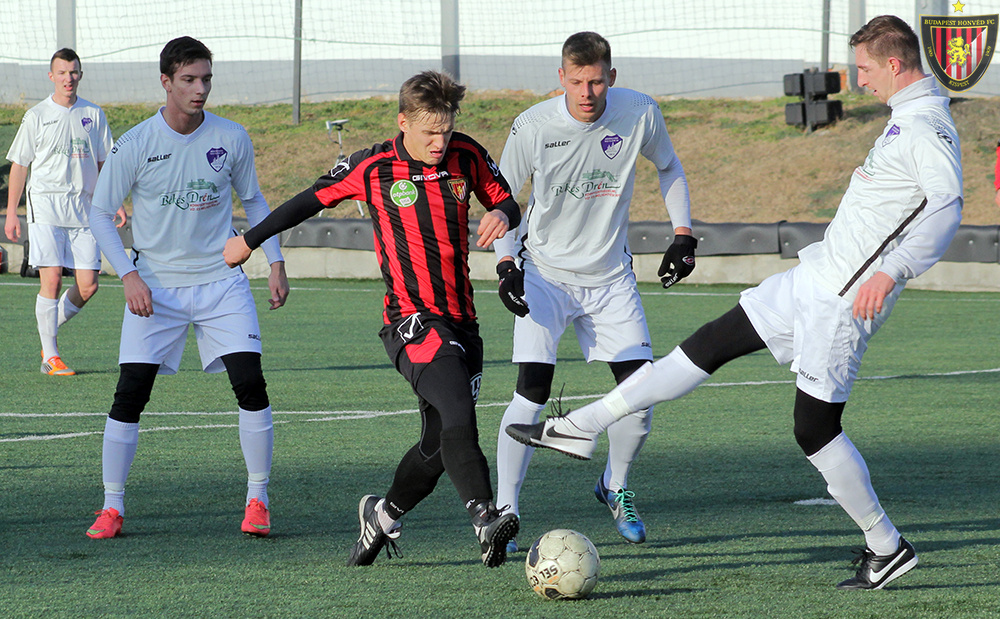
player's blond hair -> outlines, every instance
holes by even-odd
[[[922,72],[922,68],[919,39],[907,23],[898,17],[889,15],[883,15],[874,18],[854,34],[849,41],[851,48],[864,44],[868,55],[881,66],[891,57],[897,58],[901,62],[903,71],[916,70]]]
[[[425,115],[434,116],[454,116],[460,112],[460,103],[466,94],[466,87],[458,83],[451,77],[445,73],[428,70],[414,76],[405,81],[401,87],[399,94],[399,113],[403,114],[410,118],[417,118]]]

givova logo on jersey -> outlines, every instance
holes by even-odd
[[[221,193],[215,183],[204,179],[187,182],[186,189],[160,194],[160,206],[173,206],[186,211],[198,211],[212,208],[221,204]]]

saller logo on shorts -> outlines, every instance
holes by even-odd
[[[390,197],[393,203],[400,207],[409,207],[416,203],[417,195],[417,188],[410,180],[401,180],[394,183],[390,189]]]

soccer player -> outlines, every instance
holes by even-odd
[[[917,565],[915,550],[890,521],[873,490],[865,461],[842,429],[841,417],[869,340],[887,319],[907,280],[927,270],[943,256],[960,223],[963,200],[960,146],[947,98],[941,96],[933,79],[922,72],[919,41],[905,21],[893,16],[879,16],[869,22],[850,38],[858,69],[858,83],[891,107],[891,116],[863,164],[856,169],[835,216],[821,240],[799,251],[800,265],[743,292],[738,305],[723,316],[704,325],[667,356],[640,369],[601,400],[565,415],[532,425],[508,426],[511,436],[535,446],[550,447],[579,458],[590,458],[597,435],[617,420],[649,406],[688,394],[726,362],[766,347],[780,364],[791,363],[797,388],[793,414],[795,439],[828,484],[828,491],[864,532],[866,547],[855,576],[838,584],[841,589],[879,589]]]
[[[225,259],[231,265],[242,264],[264,240],[299,223],[318,212],[348,199],[368,202],[378,261],[386,286],[381,339],[392,362],[418,395],[422,426],[419,441],[402,457],[385,497],[363,495],[359,505],[360,535],[348,558],[347,565],[370,565],[387,543],[394,548],[400,533],[399,519],[432,492],[442,473],[447,473],[470,516],[481,548],[481,558],[486,567],[499,567],[506,559],[506,544],[516,535],[520,522],[515,514],[503,514],[495,507],[487,462],[478,443],[475,406],[482,374],[483,348],[478,330],[468,263],[468,205],[473,192],[487,210],[478,228],[478,246],[486,247],[520,220],[520,212],[505,180],[485,149],[469,136],[453,131],[465,88],[444,74],[427,70],[405,81],[400,90],[397,123],[401,132],[393,139],[356,152],[244,235],[227,241]]]
[[[502,301],[514,314],[513,360],[519,369],[515,393],[505,412],[498,438],[498,504],[509,504],[513,513],[519,513],[519,494],[533,449],[512,441],[501,429],[512,423],[536,423],[550,395],[559,341],[571,323],[586,360],[607,362],[618,384],[652,358],[650,338],[627,243],[628,214],[634,186],[636,158],[641,154],[656,166],[662,197],[676,233],[659,270],[666,288],[693,271],[697,241],[692,235],[688,189],[684,170],[674,150],[658,105],[650,96],[624,88],[612,88],[616,79],[609,42],[595,32],[579,32],[565,40],[558,75],[566,94],[532,106],[514,121],[499,164],[515,195],[530,177],[533,191],[522,226],[495,243]],[[644,410],[609,427],[608,462],[594,489],[597,500],[610,507],[618,532],[631,543],[642,543],[647,535],[627,483],[628,474],[650,431],[652,410]]]
[[[58,329],[79,312],[98,289],[98,275],[101,267],[100,252],[90,228],[88,213],[98,174],[112,145],[112,136],[102,108],[76,95],[83,75],[80,58],[73,49],[63,48],[52,55],[48,76],[55,86],[53,94],[27,111],[7,155],[11,165],[5,229],[7,238],[17,243],[22,234],[17,212],[18,205],[27,184],[28,260],[39,272],[40,290],[36,298],[35,313],[42,350],[41,373],[54,376],[76,375],[61,358],[57,343]],[[63,267],[74,269],[75,284],[61,295]],[[119,228],[126,223],[124,208],[115,213],[120,219]]]
[[[272,413],[261,368],[261,336],[253,298],[244,272],[231,270],[220,256],[227,238],[236,234],[232,227],[232,192],[239,196],[251,224],[263,220],[270,210],[258,186],[252,142],[242,126],[203,110],[212,86],[212,54],[204,44],[188,36],[169,41],[160,53],[160,81],[166,92],[166,104],[154,115],[125,133],[114,146],[97,184],[91,218],[95,236],[122,281],[127,305],[123,319],[119,359],[120,376],[103,437],[104,506],[86,535],[97,540],[119,535],[123,521],[125,484],[138,442],[140,415],[148,401],[157,374],[174,374],[178,370],[189,326],[193,324],[204,371],[227,371],[239,405],[239,436],[248,474],[248,488],[241,530],[248,535],[262,537],[270,533],[270,516],[267,492],[273,449]],[[268,281],[271,310],[283,306],[289,291],[282,255],[275,239],[264,246],[271,269]],[[110,217],[130,192],[133,203],[133,257],[128,257]]]

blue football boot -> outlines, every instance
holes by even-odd
[[[594,490],[598,501],[608,506],[613,515],[618,532],[628,541],[632,543],[643,543],[647,537],[644,525],[634,505],[634,492],[624,489],[614,492],[606,489],[602,475],[598,480]]]

